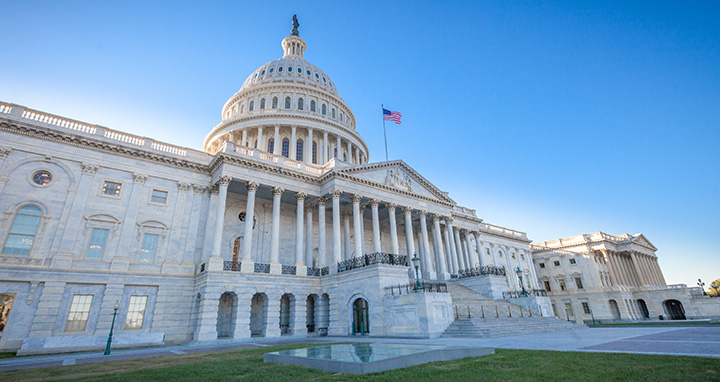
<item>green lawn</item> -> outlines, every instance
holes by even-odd
[[[617,326],[699,326],[716,325],[720,325],[720,322],[703,322],[681,321],[673,321],[659,322],[655,321],[653,322],[647,322],[625,323],[614,323],[592,324],[586,324],[587,326],[592,327]]]
[[[0,380],[5,381],[244,381],[356,381],[360,380],[397,381],[407,382],[416,381],[593,381],[720,381],[720,360],[707,358],[620,354],[515,350],[498,349],[494,355],[421,365],[415,367],[362,376],[328,373],[302,367],[263,363],[262,357],[265,352],[308,346],[307,345],[269,347],[183,355],[29,370],[0,372]]]

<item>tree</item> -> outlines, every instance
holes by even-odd
[[[707,294],[712,297],[719,297],[720,295],[720,279],[717,279],[711,283],[709,287],[709,291]]]

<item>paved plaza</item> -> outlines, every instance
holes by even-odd
[[[698,356],[720,358],[720,326],[702,326],[682,327],[678,326],[658,327],[629,327],[602,327],[556,332],[489,338],[450,338],[416,339],[349,337],[310,337],[303,339],[273,339],[253,338],[245,340],[222,340],[171,346],[136,349],[127,349],[113,350],[111,355],[105,357],[102,352],[92,352],[20,357],[0,359],[0,371],[123,360],[225,350],[305,343],[309,344],[347,342],[363,342],[463,346],[540,350],[631,353]]]

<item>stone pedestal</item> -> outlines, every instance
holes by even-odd
[[[526,309],[531,311],[534,315],[542,312],[542,316],[547,317],[551,317],[555,315],[553,313],[551,300],[549,297],[537,296],[529,296],[527,297],[521,297],[508,299],[508,301],[520,306]]]
[[[495,300],[503,300],[503,292],[508,292],[509,290],[505,276],[491,275],[484,275],[482,276],[478,276],[459,279],[458,283],[466,287]]]
[[[434,338],[440,336],[454,320],[452,309],[452,299],[449,293],[416,293],[410,292],[410,294],[387,296],[383,299],[384,317],[384,324],[387,336],[418,338]]]

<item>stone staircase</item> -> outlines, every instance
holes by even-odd
[[[538,314],[541,312],[532,312],[517,305],[504,300],[494,300],[459,284],[455,282],[447,282],[448,291],[451,295],[454,306],[456,319],[445,331],[441,337],[495,337],[586,328],[586,326],[573,323],[553,317],[543,317]]]

